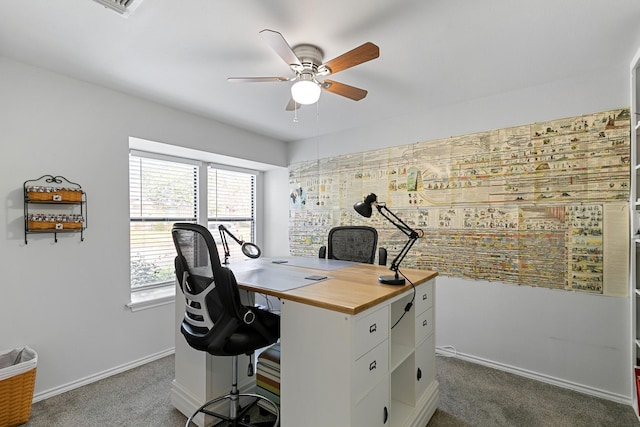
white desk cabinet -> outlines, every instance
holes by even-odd
[[[418,284],[414,293],[412,286],[387,286],[378,284],[378,276],[388,274],[388,268],[384,266],[311,258],[289,257],[285,263],[274,263],[268,259],[251,260],[233,267],[240,286],[243,292],[264,294],[281,299],[281,426],[286,427],[424,427],[436,409],[438,401],[438,384],[435,380],[434,313],[433,289],[437,272],[413,269],[403,269],[404,276]],[[219,358],[191,349],[176,330],[176,369],[171,396],[172,404],[188,416],[204,402],[227,391],[230,383],[230,358]],[[281,290],[274,283],[274,277],[296,282],[298,276],[307,274],[331,276],[325,280]],[[242,374],[239,383],[242,391],[251,391],[255,382]],[[177,320],[178,328],[183,314],[184,298],[178,290]],[[413,307],[403,316],[404,309],[413,299]],[[197,419],[198,425],[204,425],[204,419]]]
[[[411,289],[355,315],[351,315],[287,300],[282,302],[282,316],[288,320],[282,323],[281,339],[281,418],[283,427],[313,426],[360,427],[424,427],[435,411],[438,399],[438,385],[435,379],[435,357],[433,287],[434,279],[416,287],[414,304],[399,322],[406,306],[414,297],[414,293]]]

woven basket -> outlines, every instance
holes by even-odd
[[[53,203],[58,202],[81,202],[82,198],[82,191],[60,190],[55,191],[45,192],[35,192],[31,191],[27,192],[27,196],[29,201],[34,202],[49,202]]]
[[[79,222],[65,222],[43,221],[33,221],[29,220],[28,225],[29,231],[42,230],[78,230],[82,228],[83,223]]]
[[[13,427],[27,422],[29,418],[31,411],[34,389],[36,374],[36,367],[26,372],[0,381],[0,427]]]

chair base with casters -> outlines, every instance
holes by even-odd
[[[267,398],[258,394],[252,393],[240,393],[237,386],[238,356],[232,356],[232,388],[229,394],[215,398],[205,403],[192,414],[186,422],[185,427],[191,426],[195,417],[201,413],[217,418],[226,423],[224,426],[242,427],[275,427],[279,426],[279,408],[274,402]],[[246,413],[259,402],[265,404],[269,407],[268,411],[276,417],[275,421],[271,421],[252,423],[248,420]],[[229,400],[229,414],[225,415],[208,409],[210,407],[225,400]],[[243,407],[240,406],[240,397],[247,397],[255,399],[250,404]]]

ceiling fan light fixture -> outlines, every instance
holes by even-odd
[[[353,67],[379,57],[379,47],[369,41],[323,64],[324,54],[320,47],[310,44],[301,44],[291,47],[280,32],[264,29],[259,33],[263,39],[281,58],[288,65],[295,75],[291,78],[283,77],[228,77],[229,82],[291,82],[291,97],[285,108],[286,111],[296,111],[300,105],[310,105],[318,102],[322,90],[356,101],[360,101],[366,97],[368,91],[331,80],[325,80],[324,77]],[[119,0],[123,1],[143,1],[141,0]],[[94,0],[98,1],[117,1],[115,0]]]
[[[122,16],[126,18],[136,9],[143,0],[93,0],[106,8],[116,12]]]
[[[292,85],[291,90],[291,95],[295,102],[302,105],[307,105],[316,103],[319,99],[321,91],[320,86],[315,82],[311,80],[299,80]]]

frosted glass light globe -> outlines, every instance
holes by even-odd
[[[320,86],[316,83],[312,81],[306,80],[302,80],[293,84],[291,88],[291,93],[292,97],[297,104],[307,105],[315,103],[319,100],[321,90]]]

